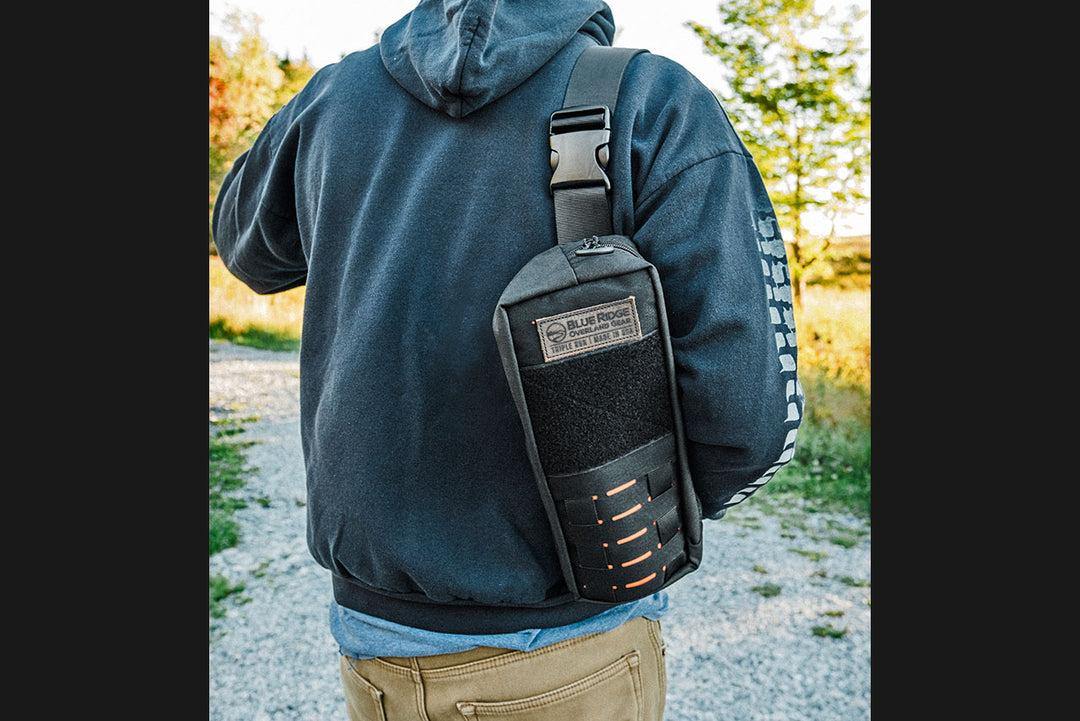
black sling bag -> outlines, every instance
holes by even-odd
[[[595,47],[583,52],[572,73],[562,108],[551,115],[550,128],[553,175],[551,183],[558,237],[557,245],[537,255],[514,277],[501,296],[492,322],[505,373],[523,425],[527,450],[552,529],[566,583],[576,598],[617,604],[650,595],[699,567],[701,556],[701,511],[688,471],[667,317],[658,273],[627,236],[613,235],[609,200],[608,147],[622,73],[637,50]]]

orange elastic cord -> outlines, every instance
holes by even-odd
[[[626,511],[613,517],[612,516],[612,521],[617,521],[630,515],[636,512],[642,508],[642,504],[638,503],[633,507]]]
[[[637,480],[638,479],[634,479],[617,487],[606,492],[606,496],[610,497],[636,484]]]
[[[655,578],[657,575],[655,572],[644,578],[634,582],[629,583],[624,586],[627,588],[633,588],[647,583]]]
[[[635,564],[647,559],[652,555],[652,551],[647,551],[646,553],[634,559],[621,564],[621,567],[627,567]]]

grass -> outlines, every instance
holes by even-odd
[[[780,594],[782,589],[779,585],[773,584],[765,584],[758,586],[752,587],[751,591],[758,593],[762,596],[767,598],[776,596]]]
[[[799,345],[800,378],[806,395],[806,405],[795,457],[759,494],[765,497],[791,494],[811,502],[811,510],[846,512],[871,521],[871,289],[843,289],[811,286],[804,295],[796,316]]]
[[[841,638],[848,633],[848,628],[836,629],[830,624],[826,624],[823,626],[816,626],[812,628],[812,632],[816,637]]]
[[[305,292],[303,287],[271,295],[257,295],[229,273],[218,256],[209,256],[209,337],[229,340],[238,344],[270,350],[295,350],[299,348]]]
[[[246,502],[236,495],[246,484],[246,478],[257,469],[248,466],[245,450],[252,443],[239,441],[233,437],[243,432],[242,421],[230,420],[217,423],[217,430],[209,436],[209,556],[239,544],[241,529],[233,517],[236,511],[247,506]],[[243,584],[232,584],[222,575],[212,575],[209,579],[209,616],[216,618],[224,615],[223,599],[244,589]]]
[[[247,507],[246,502],[233,494],[246,484],[245,477],[252,471],[245,465],[244,444],[210,436],[209,441],[209,509],[210,519],[209,556],[236,545],[239,539],[239,527],[232,518],[236,510]]]
[[[232,584],[228,579],[221,575],[216,574],[209,577],[209,615],[213,618],[222,618],[226,613],[226,608],[224,604],[225,599],[243,591],[245,587],[243,583],[237,584]]]

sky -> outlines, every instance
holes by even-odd
[[[413,9],[419,0],[209,0],[209,29],[211,34],[226,36],[221,23],[231,10],[253,13],[261,19],[260,32],[276,55],[299,60],[305,56],[317,68],[337,61],[345,54],[371,46],[380,32]],[[641,47],[674,60],[689,70],[711,89],[722,88],[719,60],[705,53],[702,42],[684,23],[692,20],[712,29],[719,26],[718,0],[606,0],[613,13],[617,32],[614,44],[623,47]],[[818,0],[820,7],[857,5],[867,13],[858,28],[864,37],[866,48],[870,47],[870,0]],[[851,218],[852,227],[842,229],[844,235],[869,233],[869,212],[865,216]]]

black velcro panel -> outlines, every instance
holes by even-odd
[[[654,333],[641,340],[576,358],[521,370],[521,379],[541,463],[548,474],[572,473],[600,466],[672,431],[672,410],[660,336]]]

